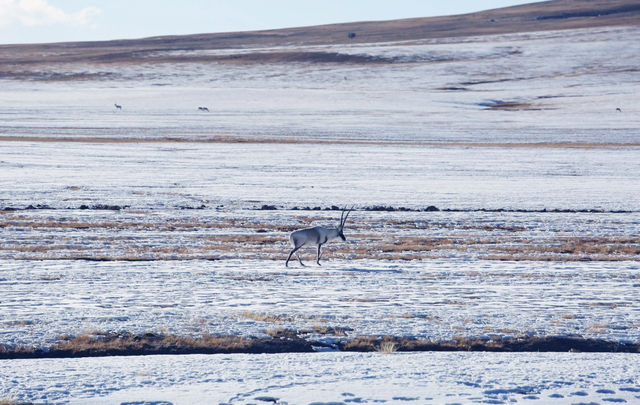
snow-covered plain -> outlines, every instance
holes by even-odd
[[[637,129],[640,123],[637,71],[640,48],[638,27],[616,27],[376,44],[312,47],[316,51],[401,58],[394,63],[266,63],[244,64],[205,63],[93,64],[81,63],[38,66],[33,80],[2,80],[1,120],[0,133],[13,136],[60,136],[119,137],[148,139],[168,137],[204,139],[214,136],[287,138],[291,139],[503,142],[637,142]],[[486,105],[498,100],[529,104],[530,108],[520,111],[486,111]],[[64,74],[106,72],[103,80],[72,80]],[[198,112],[197,106],[208,106],[210,113]],[[113,103],[122,105],[122,111],[115,110]],[[279,49],[259,49],[265,53]],[[15,69],[31,69],[28,64]],[[297,49],[284,47],[290,53]]]
[[[266,331],[284,328],[302,330],[320,326],[346,330],[345,336],[324,335],[312,336],[316,340],[330,343],[359,336],[402,336],[444,341],[457,337],[502,338],[525,336],[575,336],[623,342],[637,342],[640,319],[640,305],[637,296],[640,285],[640,265],[636,262],[555,263],[448,260],[415,261],[400,263],[370,260],[352,262],[328,261],[323,268],[285,269],[282,261],[152,261],[143,263],[64,261],[54,262],[4,261],[2,286],[5,290],[0,308],[7,316],[0,335],[5,343],[35,345],[55,342],[59,336],[82,333],[127,331],[135,333],[154,332],[159,333],[264,336]]]
[[[0,382],[0,389],[18,399],[49,403],[98,404],[142,403],[160,405],[173,404],[249,404],[284,403],[347,404],[352,403],[463,404],[477,403],[490,404],[582,404],[637,403],[640,399],[640,355],[561,353],[427,353],[397,353],[390,355],[375,353],[320,353],[314,354],[149,356],[132,357],[28,360],[3,361],[3,372],[11,376]]]
[[[640,29],[635,26],[365,45],[316,47],[312,50],[392,58],[395,63],[135,64],[69,64],[34,73],[33,80],[2,79],[0,92],[0,344],[44,347],[62,336],[114,332],[263,336],[270,329],[302,329],[317,325],[340,328],[347,334],[311,336],[326,343],[363,335],[419,337],[439,341],[460,337],[576,336],[622,342],[640,342],[640,271],[638,253],[640,226],[639,138],[640,118]],[[599,403],[640,401],[637,354],[533,354],[458,353],[382,354],[317,353],[272,355],[156,356],[132,358],[0,361],[0,398],[39,402],[114,403],[143,400],[180,402],[259,402],[255,397],[275,397],[288,402],[406,402],[463,403],[476,402]],[[299,207],[357,206],[345,231],[348,243],[327,245],[323,267],[284,267],[288,231],[310,224],[332,225],[340,213]],[[385,251],[387,244],[412,238],[454,240],[420,252]],[[387,212],[359,210],[376,205],[422,209],[433,204],[443,212]],[[52,74],[105,72],[95,80],[56,80]],[[563,253],[566,244],[591,243],[577,254]],[[286,143],[223,143],[219,137]],[[515,110],[490,109],[501,100],[519,104]],[[534,245],[539,247],[524,258],[517,252]],[[545,262],[545,249],[559,250]],[[262,205],[274,205],[278,210],[259,210]],[[211,113],[196,111],[203,104]]]

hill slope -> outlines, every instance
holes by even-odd
[[[640,1],[634,0],[555,0],[453,16],[347,23],[260,31],[153,37],[140,39],[93,42],[80,42],[22,45],[0,45],[0,63],[22,64],[44,62],[73,62],[77,61],[114,62],[142,60],[149,62],[154,59],[153,52],[185,50],[225,49],[243,47],[263,47],[288,45],[297,46],[350,43],[368,43],[464,36],[567,29],[590,27],[640,24]]]

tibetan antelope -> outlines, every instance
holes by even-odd
[[[114,105],[117,110],[121,110],[122,108],[122,106],[117,104],[118,103],[114,103]]]
[[[347,241],[343,233],[343,229],[349,214],[353,209],[349,209],[345,214],[345,210],[342,211],[339,226],[336,228],[332,228],[316,227],[303,229],[292,232],[290,236],[290,240],[293,248],[290,252],[285,265],[287,267],[292,255],[295,253],[301,265],[304,266],[297,251],[302,247],[306,245],[317,245],[317,256],[316,263],[320,266],[321,248],[322,245],[336,238],[340,238],[344,241]]]

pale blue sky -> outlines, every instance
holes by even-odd
[[[441,0],[437,1],[415,0],[320,0],[309,1],[295,0],[172,0],[0,0],[0,44],[121,39],[153,36],[254,30],[369,20],[378,20],[458,14],[533,2],[535,0]]]

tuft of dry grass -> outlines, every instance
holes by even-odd
[[[589,327],[586,331],[587,333],[592,334],[602,334],[606,332],[610,329],[610,325],[606,323],[595,323]]]
[[[332,326],[328,326],[317,323],[313,325],[310,329],[305,329],[299,332],[302,334],[311,334],[330,335],[343,337],[347,336],[347,332],[354,330],[348,327],[342,327],[338,326],[334,327]]]
[[[540,110],[544,108],[533,104],[528,102],[508,101],[499,101],[483,105],[488,110],[517,111],[522,110]]]
[[[11,398],[3,398],[5,399],[0,399],[0,405],[34,405],[34,403],[33,402],[25,401],[21,401]]]
[[[246,318],[261,322],[275,323],[279,323],[284,322],[291,319],[288,317],[282,316],[256,312],[250,311],[243,311],[241,315]]]
[[[397,348],[395,342],[391,341],[384,341],[379,344],[377,352],[385,354],[391,354],[396,352]]]

